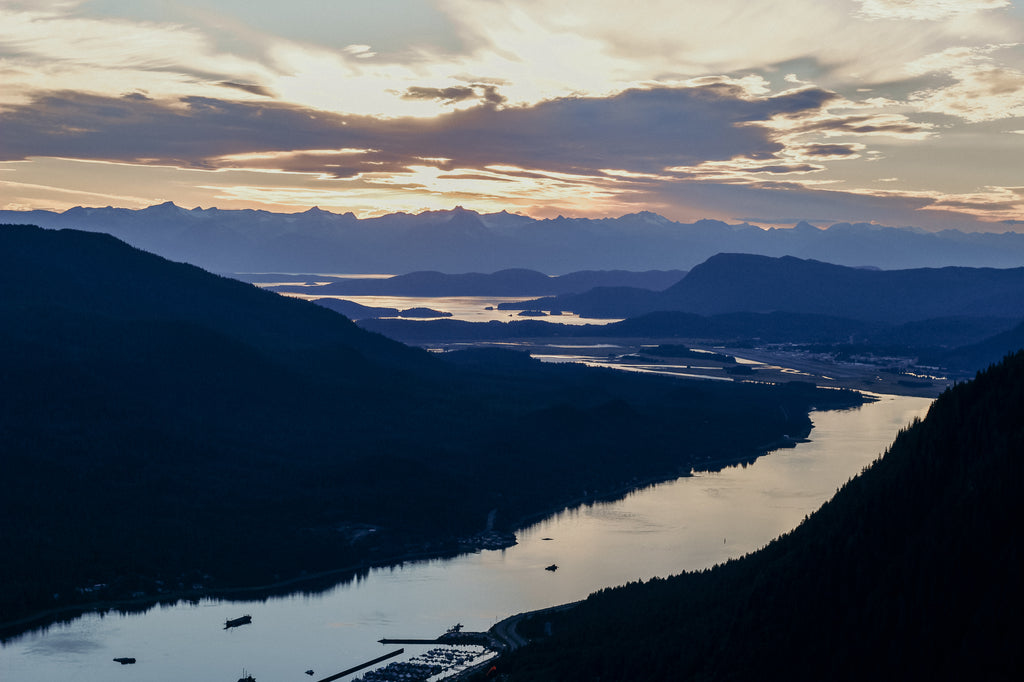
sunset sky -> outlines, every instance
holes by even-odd
[[[458,205],[484,212],[507,210],[535,216],[615,216],[647,209],[682,222],[708,218],[764,224],[867,222],[934,229],[1024,231],[1024,3],[1004,0],[650,0],[289,0],[0,0],[0,209],[66,209],[76,205],[138,208],[170,200],[182,206],[302,211],[312,206],[366,217],[388,212],[451,208]]]

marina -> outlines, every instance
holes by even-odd
[[[433,648],[406,661],[391,663],[384,667],[370,671],[358,678],[354,678],[353,682],[431,682],[448,679],[493,660],[498,653],[481,646],[465,645]]]
[[[404,653],[404,649],[399,649],[366,662],[342,671],[338,673],[321,679],[317,682],[333,682],[341,678],[372,666],[400,655]],[[305,674],[312,674],[313,670],[307,670]]]

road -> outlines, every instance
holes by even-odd
[[[564,611],[572,608],[582,602],[569,603],[514,615],[507,618],[495,624],[489,631],[505,648],[508,652],[528,644],[528,640],[517,632],[517,625],[526,618],[547,613]]]

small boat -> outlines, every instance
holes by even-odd
[[[132,657],[116,657],[112,660],[123,665],[132,664],[136,664],[136,658]]]
[[[227,629],[240,626],[246,624],[250,624],[252,620],[250,615],[245,615],[240,617],[232,619],[227,619],[225,623],[224,629]]]
[[[546,567],[545,566],[545,570],[555,572],[558,568],[557,564],[552,564]]]
[[[314,673],[315,672],[311,669],[310,669],[304,672],[311,677]]]

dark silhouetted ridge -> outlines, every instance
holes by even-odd
[[[774,257],[747,254],[721,253],[694,267],[677,283],[659,293],[633,289],[595,289],[588,292],[500,306],[509,309],[558,309],[592,317],[634,317],[655,311],[679,311],[708,315],[742,312],[759,313],[782,312],[821,315],[892,324],[943,317],[1024,317],[1024,267],[1006,269],[951,267],[885,271],[843,266],[790,256]]]
[[[542,617],[553,622],[554,636],[523,651],[511,662],[512,680],[712,680],[1019,679],[1024,668],[1020,639],[1022,634],[1024,544],[1018,529],[1024,506],[1024,350],[940,395],[924,418],[900,433],[888,452],[794,530],[755,553],[705,571],[599,592],[565,615]]]
[[[0,280],[6,304],[79,310],[87,314],[122,320],[172,320],[199,325],[265,350],[294,353],[347,349],[362,355],[366,361],[425,369],[433,363],[427,354],[357,328],[350,320],[307,302],[281,296],[232,279],[216,276],[188,264],[174,263],[132,247],[108,235],[70,230],[44,230],[29,226],[7,226],[0,229]]]
[[[549,365],[525,356],[470,354],[446,359],[360,329],[336,312],[140,251],[104,234],[0,225],[0,606],[0,629],[15,618],[43,611],[55,616],[128,598],[156,601],[180,584],[210,595],[232,587],[272,583],[306,574],[458,552],[460,538],[480,532],[495,508],[498,528],[512,530],[521,519],[557,509],[591,490],[625,490],[637,480],[677,475],[702,458],[756,458],[761,444],[810,429],[809,406],[850,406],[863,401],[858,393],[753,384],[712,386],[582,367]]]

